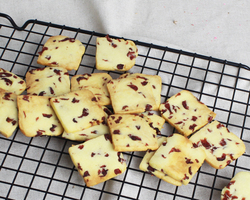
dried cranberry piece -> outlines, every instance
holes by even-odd
[[[137,141],[137,140],[141,141],[141,138],[137,136],[130,134],[128,135],[132,140]]]
[[[187,102],[185,101],[183,101],[182,104],[184,108],[188,110],[189,108],[189,106],[187,106]]]
[[[63,42],[68,41],[73,43],[74,41],[75,43],[75,39],[73,38],[69,38],[67,37],[63,39],[58,41],[59,42]]]
[[[82,117],[90,115],[89,114],[89,110],[85,108],[83,108],[82,115],[77,118],[82,118]]]
[[[222,139],[219,144],[222,146],[225,146],[227,144],[225,140],[223,139]]]
[[[191,120],[194,121],[198,120],[197,119],[197,117],[196,116],[192,116]]]
[[[81,166],[79,162],[77,168],[82,171],[82,167]]]
[[[221,157],[219,157],[215,158],[219,161],[222,161],[226,159],[226,154],[224,152]]]
[[[190,125],[189,128],[190,130],[194,131],[194,130],[197,125],[198,124],[192,124],[194,125]]]
[[[169,152],[169,154],[173,152],[181,152],[180,149],[176,149],[174,146]]]
[[[123,70],[122,69],[124,68],[124,64],[119,64],[117,65],[117,69]]]
[[[40,55],[42,55],[44,51],[48,50],[48,47],[43,47],[41,51],[37,53]]]
[[[43,113],[43,115],[42,113],[43,117],[49,118],[52,117],[52,114],[47,114]]]
[[[78,100],[75,98],[73,98],[72,103],[79,103],[80,100]]]
[[[112,42],[112,39],[108,36],[110,35],[107,35],[105,36],[108,42]]]
[[[30,102],[29,101],[29,96],[27,95],[23,95],[23,100]]]
[[[135,85],[131,83],[129,84],[131,85],[127,85],[127,86],[136,91],[138,90],[138,87]]]
[[[2,78],[2,80],[4,80],[7,86],[12,85],[13,82],[9,79],[7,78]]]
[[[118,168],[114,170],[114,173],[117,175],[122,173],[120,169],[118,169]]]
[[[120,115],[116,121],[115,119],[115,123],[118,123],[116,124],[120,123],[121,119],[122,121],[122,117]]]
[[[113,134],[120,134],[120,130],[115,130],[114,129]]]
[[[152,110],[152,105],[148,104],[147,104],[145,108],[145,111],[149,111]]]
[[[12,75],[12,74],[5,72],[0,72],[0,77],[11,77]]]
[[[77,147],[81,150],[84,148],[84,145],[82,144]]]
[[[105,140],[109,140],[112,144],[112,139],[110,134],[104,134]]]
[[[53,124],[52,123],[52,127],[50,129],[51,132],[54,132],[56,127],[58,126]]]
[[[208,142],[206,138],[202,139],[204,140],[201,140],[202,145],[207,149],[210,149],[211,148],[211,144]]]
[[[46,131],[42,130],[38,130],[37,133],[36,137],[37,136],[40,136]]]
[[[83,175],[83,178],[89,176],[90,176],[89,172],[87,171],[85,171]]]
[[[134,126],[138,129],[136,130],[140,130],[141,126]]]

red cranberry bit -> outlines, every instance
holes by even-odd
[[[54,73],[58,74],[56,75],[61,75],[61,70],[54,69],[54,71],[53,69]]]
[[[166,146],[167,142],[165,141],[161,144],[164,146]]]
[[[103,156],[108,157],[109,157],[109,154],[107,153]]]
[[[36,137],[37,136],[40,136],[46,131],[42,130],[38,130],[37,133]]]
[[[77,147],[81,150],[84,148],[84,145],[82,144]]]
[[[164,103],[165,108],[169,111],[170,114],[173,114],[172,110],[171,112],[170,104],[167,102]]]
[[[11,77],[12,75],[12,74],[5,72],[0,72],[0,77]]]
[[[223,139],[222,139],[219,144],[222,146],[225,146],[227,144],[225,140]]]
[[[174,96],[176,97],[181,95],[181,93],[178,93]]]
[[[94,157],[95,155],[95,153],[93,151],[91,154],[91,157]]]
[[[110,134],[104,134],[105,140],[110,141],[112,144],[112,139]]]
[[[51,57],[50,55],[46,55],[45,57],[48,61],[49,59],[50,61]]]
[[[111,45],[114,49],[115,48],[118,46],[112,42]]]
[[[12,85],[13,82],[9,79],[7,78],[2,78],[2,80],[4,80],[7,86]]]
[[[189,164],[193,164],[193,160],[192,162],[191,159],[185,158],[186,159],[186,163]]]
[[[145,108],[145,111],[149,111],[152,110],[152,105],[148,104],[147,104]]]
[[[56,127],[58,126],[53,124],[52,123],[52,127],[50,129],[51,132],[54,132]]]
[[[181,152],[180,149],[176,149],[174,146],[169,152],[169,154],[173,152]]]
[[[90,176],[89,172],[87,171],[85,171],[83,175],[83,178],[89,176]]]
[[[199,147],[198,144],[199,142],[195,143],[192,143],[192,144],[194,148],[198,148]]]
[[[139,126],[134,126],[138,129],[136,130],[140,130],[141,127]]]
[[[212,115],[211,117],[210,115],[208,118],[208,123],[210,123],[213,119]]]
[[[161,156],[165,159],[166,159],[165,155],[162,154]]]
[[[225,126],[220,123],[217,125],[217,129],[219,129]]]
[[[79,103],[80,100],[78,100],[75,98],[73,98],[72,103]]]
[[[50,92],[51,94],[55,94],[53,88],[50,87]]]
[[[127,86],[136,91],[138,90],[138,87],[135,85],[131,83],[129,84],[131,85],[127,85]]]
[[[82,117],[90,115],[89,114],[89,110],[85,108],[83,108],[82,115],[77,118],[82,118]]]
[[[49,118],[52,117],[52,114],[47,114],[43,113],[43,115],[42,113],[43,117]]]
[[[58,63],[56,62],[53,62],[49,64],[53,65],[58,65]]]
[[[105,59],[101,59],[105,62],[109,61],[106,59]]]
[[[108,42],[112,42],[112,39],[108,36],[110,35],[107,35],[105,36]]]
[[[130,51],[127,53],[127,57],[131,58],[129,59],[132,60],[136,58],[136,55],[134,51]]]
[[[136,140],[141,141],[141,138],[137,136],[131,134],[127,135],[134,141],[138,141]]]
[[[40,55],[42,55],[44,51],[48,50],[48,47],[43,47],[41,51],[37,53]]]
[[[120,117],[119,115],[118,119],[115,120],[115,123],[118,123],[116,124],[120,123],[120,122],[122,119],[121,115]]]
[[[202,139],[204,140],[201,140],[202,145],[207,149],[210,149],[211,148],[211,144],[208,142],[206,138]]]
[[[225,190],[227,191],[225,192],[222,200],[227,200],[231,199],[232,193],[231,195],[229,190]]]
[[[185,180],[189,179],[189,177],[185,174],[184,178],[182,179]]]
[[[184,123],[183,122],[183,121],[179,121],[179,122],[174,123],[177,125]]]
[[[72,121],[75,123],[78,123],[74,117]]]
[[[144,81],[140,83],[144,86],[148,84],[148,82],[146,81]]]
[[[124,68],[124,64],[119,64],[117,65],[117,69],[123,70],[122,69]]]
[[[196,116],[192,116],[192,119],[190,120],[195,121],[197,120],[197,117]]]
[[[192,124],[194,125],[190,125],[189,128],[190,130],[194,131],[194,130],[197,125],[198,124]]]
[[[149,165],[148,164],[147,170],[150,172],[154,172],[155,170],[155,168],[154,168]]]
[[[189,174],[192,175],[191,166],[189,168]]]
[[[17,83],[22,84],[24,83],[24,81],[20,81]]]
[[[80,81],[83,80],[87,80],[89,79],[83,76],[81,76],[76,79],[78,83],[78,85]]]
[[[59,42],[63,42],[68,41],[73,43],[74,41],[75,43],[75,39],[73,38],[69,38],[67,37],[63,39],[58,41]]]
[[[187,102],[185,101],[183,101],[182,104],[184,108],[188,110],[189,108],[189,106],[187,106]]]
[[[80,170],[82,170],[82,168],[79,162],[77,168]]]
[[[113,134],[120,134],[120,130],[115,130],[114,129]]]
[[[217,157],[217,159],[218,161],[222,161],[226,159],[226,154],[224,152],[221,157]]]
[[[7,116],[6,120],[8,123],[12,123],[13,127],[15,125],[17,121],[8,117]]]
[[[118,169],[118,168],[114,170],[114,173],[117,175],[122,173],[120,169]]]
[[[46,94],[45,91],[43,91],[39,93],[38,96],[44,96]],[[59,102],[58,101],[58,103],[59,103]]]
[[[28,101],[29,103],[29,96],[25,95],[23,95],[23,99],[24,101]]]

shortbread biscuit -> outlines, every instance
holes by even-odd
[[[105,37],[100,37],[96,39],[96,68],[99,70],[103,70],[112,71],[116,70],[121,71],[126,71],[132,68],[135,64],[135,60],[138,55],[138,50],[134,42],[129,40],[119,39],[111,39],[108,35]]]
[[[60,67],[64,68],[68,70],[77,70],[79,67],[83,55],[85,51],[85,47],[84,46],[79,40],[65,36],[59,35],[57,36],[53,36],[48,39],[40,52],[38,52],[39,56],[37,60],[37,63],[43,65],[53,67]]]
[[[173,126],[177,131],[185,136],[188,136],[198,130],[205,125],[210,122],[215,118],[216,114],[212,111],[204,104],[197,99],[192,93],[186,90],[182,90],[182,91],[178,93],[170,98],[165,102],[161,104],[159,109],[161,113],[161,115],[165,118],[167,122]]]
[[[181,186],[182,184],[181,182],[174,179],[169,176],[161,171],[157,170],[149,165],[149,161],[154,154],[156,152],[153,150],[147,150],[147,151],[144,156],[139,166],[139,168],[143,171],[147,172],[169,183],[177,186]],[[159,136],[157,139],[158,143],[158,146],[161,146],[162,143],[167,140],[166,137]]]
[[[162,143],[162,144],[151,158],[149,162],[149,165],[159,171],[163,172],[169,176],[185,185],[187,185],[198,170],[201,166],[205,159],[206,155],[202,148],[194,148],[191,141],[186,137],[176,133],[171,136],[167,138],[167,141]]]
[[[246,171],[240,171],[242,172],[238,172],[231,180],[228,184],[228,185],[223,188],[221,194],[221,200],[250,200],[250,192],[249,188],[250,182],[250,172]]]
[[[84,73],[86,74],[76,75],[71,78],[71,91],[74,91],[82,89],[87,89],[91,91],[95,96],[97,98],[100,105],[111,105],[109,93],[107,87],[107,82],[111,80],[112,80],[112,78],[109,74],[105,73],[91,73],[93,74]]]
[[[110,115],[107,120],[111,135],[112,135],[113,145],[115,150],[118,151],[145,151],[149,149],[154,150],[158,148],[157,138],[156,137],[156,133],[154,129],[150,127],[149,123],[146,120],[139,116],[135,115],[123,114],[124,115],[118,114],[114,114],[116,115]]]
[[[86,142],[69,148],[69,153],[72,160],[75,166],[80,174],[83,178],[85,182],[88,187],[96,185],[100,183],[108,180],[123,173],[126,169],[126,163],[121,152],[116,152],[113,148],[110,134],[105,134],[91,140],[86,141]]]
[[[16,100],[17,96],[15,93],[11,92],[9,92],[0,88],[0,133],[6,137],[8,137],[7,138],[11,136],[17,127],[18,123],[18,112]]]
[[[128,73],[122,75],[118,78],[122,78],[133,77],[139,78],[145,81],[145,83],[148,82],[152,87],[153,95],[154,95],[157,106],[159,107],[161,102],[161,96],[162,84],[162,80],[160,76],[158,75],[152,75],[137,73],[132,74]]]
[[[115,113],[119,114],[124,113],[139,113],[152,110],[157,110],[158,108],[153,93],[151,85],[146,81],[139,78],[133,77],[126,77],[128,78],[118,79],[112,80],[107,83],[107,87],[110,94],[111,102],[113,108]]]
[[[9,92],[12,92],[18,95],[22,93],[26,88],[26,82],[24,80],[13,73],[1,68],[0,69],[0,88],[1,88]]]
[[[207,125],[190,137],[190,139],[192,142],[194,147],[199,147],[203,148],[206,153],[206,162],[210,164],[213,167],[217,169],[221,169],[225,167],[233,161],[242,155],[245,151],[245,146],[242,140],[239,138],[233,133],[228,130],[224,125],[217,121],[213,121],[213,122]]]
[[[63,131],[63,129],[58,119],[51,106],[50,107],[49,97],[45,96],[20,95],[17,98],[17,103],[19,112],[18,117],[19,115],[19,127],[23,134],[28,137],[32,137],[45,135],[50,136],[56,136],[60,135]]]
[[[65,94],[69,92],[70,92],[70,81],[69,74],[67,70],[60,67],[45,67],[43,68],[33,69],[29,71],[26,73],[27,93],[28,95],[49,96],[57,96]]]
[[[97,99],[96,99],[91,91],[85,89],[71,92],[61,96],[50,98],[50,102],[65,131],[68,133],[72,133],[83,130],[102,122],[105,118],[105,114],[102,108],[98,103]]]
[[[89,128],[85,129],[84,130],[72,133],[68,133],[64,131],[64,132],[62,135],[62,137],[70,140],[79,141],[84,141],[95,138],[101,135],[108,134],[110,133],[109,128],[107,124],[107,120],[108,116],[112,114],[110,110],[107,107],[103,106],[102,107],[103,111],[104,110],[106,117],[105,115],[105,119],[103,122]]]

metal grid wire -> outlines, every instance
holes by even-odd
[[[31,138],[25,137],[18,128],[11,138],[0,137],[0,198],[5,199],[99,199],[106,200],[118,199],[122,200],[129,199],[173,199],[177,200],[186,199],[220,199],[221,190],[238,171],[250,171],[249,165],[250,161],[250,111],[249,106],[250,71],[248,67],[240,64],[184,51],[138,41],[134,41],[138,47],[139,53],[135,66],[129,71],[150,74],[156,74],[162,77],[162,102],[171,96],[184,89],[190,90],[194,95],[217,114],[216,119],[226,125],[230,131],[234,133],[243,140],[246,146],[246,152],[238,159],[222,170],[217,170],[204,163],[188,185],[177,187],[139,170],[139,164],[145,152],[137,152],[125,153],[128,168],[124,174],[93,187],[86,187],[82,179],[73,165],[68,154],[68,149],[74,142],[58,137],[39,137]],[[70,27],[34,20],[29,20],[21,27],[17,27],[14,22],[9,16],[0,13],[0,67],[10,71],[24,79],[27,71],[41,66],[36,63],[39,51],[50,36],[61,34],[78,39],[85,45],[86,49],[80,67],[77,71],[70,71],[69,75],[98,72],[95,68],[95,38],[106,35],[98,33]],[[166,123],[161,133],[165,135],[171,134],[174,130]],[[114,78],[119,76],[120,72],[107,72]]]

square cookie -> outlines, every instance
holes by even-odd
[[[17,96],[15,93],[11,92],[9,92],[0,88],[0,131],[1,134],[8,138],[9,137],[11,136],[17,127],[18,125],[18,113],[17,104],[16,100]]]
[[[77,70],[79,67],[83,55],[85,51],[85,47],[84,46],[79,40],[65,36],[59,35],[57,36],[53,36],[48,39],[40,52],[38,52],[39,56],[37,60],[37,63],[45,66],[56,67],[61,67],[68,70]]]
[[[107,124],[107,120],[108,116],[112,114],[110,110],[107,107],[103,106],[102,107],[103,111],[104,110],[106,117],[105,115],[105,119],[103,122],[86,129],[84,129],[84,130],[72,133],[68,133],[64,131],[64,132],[62,135],[62,137],[70,140],[80,141],[84,141],[95,138],[101,135],[108,134],[110,133],[109,128]]]
[[[134,42],[129,40],[119,39],[115,39],[111,38],[107,35],[106,37],[100,37],[96,39],[96,68],[99,70],[115,71],[113,70],[122,71],[126,71],[132,68],[135,64],[135,60],[138,55],[138,50]]]
[[[165,118],[167,122],[173,126],[177,131],[185,136],[188,136],[198,130],[205,125],[210,122],[215,118],[216,114],[212,111],[204,104],[197,99],[191,92],[186,90],[182,90],[182,91],[171,97],[165,102],[161,104],[159,109],[161,113],[161,115]]]
[[[123,173],[126,169],[126,163],[123,157],[123,154],[119,152],[116,152],[113,148],[110,134],[105,134],[91,140],[89,140],[84,143],[73,146],[69,148],[69,153],[72,160],[79,173],[83,178],[85,182],[88,187],[96,185],[100,183],[108,180]]]
[[[228,184],[228,185],[223,188],[221,194],[221,200],[250,200],[250,192],[249,188],[250,182],[250,172],[248,171],[240,171],[234,176]]]
[[[111,103],[109,93],[107,87],[107,82],[108,82],[113,79],[112,78],[109,74],[105,73],[91,73],[93,74],[84,73],[86,74],[76,75],[71,78],[71,91],[74,91],[83,89],[87,89],[91,91],[95,96],[97,98],[100,105],[110,105]]]
[[[127,114],[122,115],[120,114],[116,114],[114,115],[110,115],[107,120],[110,131],[112,137],[114,149],[117,151],[145,151],[149,149],[150,149],[154,150],[158,148],[157,138],[156,135],[156,131],[152,128],[151,128],[149,124],[146,120],[141,117],[137,115],[131,115]]]
[[[221,169],[225,167],[233,161],[242,155],[245,151],[245,146],[242,140],[239,138],[233,133],[228,130],[224,125],[217,121],[213,121],[213,122],[207,125],[190,137],[190,139],[192,142],[194,147],[199,147],[203,148],[206,153],[206,162],[216,169]]]
[[[57,96],[65,94],[69,92],[70,92],[70,81],[69,74],[67,70],[59,67],[45,67],[43,68],[33,69],[29,71],[26,73],[27,93],[28,95],[49,96]]]
[[[153,94],[154,95],[157,106],[159,107],[161,102],[161,96],[162,84],[162,80],[160,76],[156,75],[151,75],[139,73],[129,74],[131,73],[126,73],[122,75],[118,78],[122,78],[133,77],[139,78],[145,81],[148,81],[152,88]]]
[[[107,83],[107,87],[110,94],[111,102],[112,106],[114,110],[114,113],[118,114],[139,113],[152,110],[156,110],[159,108],[158,107],[156,103],[152,88],[148,81],[143,80],[140,78],[132,77],[129,77],[125,78],[112,80]]]
[[[151,174],[169,183],[177,186],[181,186],[182,184],[181,182],[174,179],[169,176],[163,172],[156,169],[150,166],[149,161],[154,154],[156,152],[153,150],[147,150],[147,151],[144,156],[139,166],[139,167],[141,170]],[[162,143],[168,139],[165,137],[160,136],[157,138],[158,144],[158,146],[161,146]]]
[[[22,79],[13,73],[1,68],[0,69],[0,88],[1,88],[9,92],[10,92],[14,93],[18,95],[22,93],[26,88],[26,82]]]
[[[18,115],[19,119],[19,127],[23,134],[28,137],[32,137],[45,135],[50,136],[56,136],[60,135],[63,131],[63,129],[58,119],[51,106],[49,101],[49,97],[43,96],[20,95],[17,98],[17,102],[19,113]]]
[[[83,130],[100,123],[105,119],[105,114],[101,106],[99,105],[97,100],[91,91],[85,89],[71,92],[61,96],[50,98],[50,102],[65,131],[68,133],[72,133]]]
[[[151,158],[149,162],[149,165],[159,171],[161,171],[169,176],[185,185],[187,185],[198,170],[201,166],[205,159],[206,155],[202,148],[194,148],[191,141],[186,137],[176,133],[166,139],[168,140],[162,144]]]

